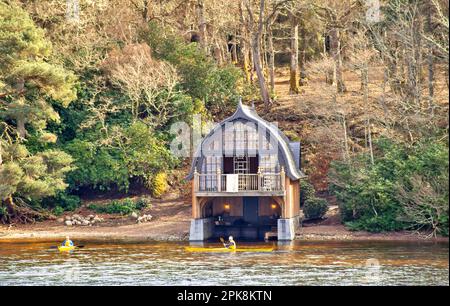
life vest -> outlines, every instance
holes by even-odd
[[[234,249],[232,250],[236,249],[236,245],[235,241],[230,241],[229,243],[228,241],[227,248],[232,249]]]

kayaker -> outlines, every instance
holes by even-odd
[[[66,246],[69,247],[74,245],[72,241],[70,240],[69,236],[66,236],[66,239],[63,241],[62,246]]]
[[[230,237],[229,235],[229,239],[228,242],[224,244],[225,247],[229,249],[236,249],[236,243],[231,235]]]

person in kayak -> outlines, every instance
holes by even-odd
[[[230,237],[229,235],[229,239],[228,242],[224,243],[224,246],[229,249],[234,249],[232,250],[236,249],[236,243],[231,235]]]
[[[62,246],[71,247],[69,246],[74,246],[73,242],[70,240],[69,236],[66,236],[66,239],[63,241]]]

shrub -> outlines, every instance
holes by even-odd
[[[306,180],[304,179],[302,180],[300,180],[300,206],[303,207],[305,203],[308,199],[315,198],[315,190],[313,185]]]
[[[152,192],[153,196],[158,197],[165,193],[168,187],[167,184],[167,177],[166,173],[162,172],[160,172],[155,175],[155,176],[152,183]]]
[[[316,197],[312,197],[305,201],[305,203],[303,209],[304,214],[306,218],[311,219],[318,219],[323,217],[326,213],[328,209],[328,205],[326,200]]]
[[[78,168],[69,174],[67,179],[71,188],[76,189],[82,187],[88,187],[101,190],[105,190],[116,186],[121,190],[128,190],[132,178],[136,178],[142,183],[151,182],[155,173],[165,170],[176,165],[177,161],[166,146],[164,141],[160,140],[144,123],[137,122],[125,128],[117,127],[116,131],[119,136],[115,137],[119,143],[109,146],[102,146],[92,138],[102,139],[103,135],[99,132],[95,132],[84,140],[76,139],[70,142],[66,146],[66,151],[72,155],[76,160],[75,164]]]
[[[334,162],[331,167],[330,178],[332,183],[330,188],[339,201],[342,221],[351,229],[376,232],[406,229],[429,230],[434,234],[448,235],[448,173],[449,169],[448,156],[448,145],[433,141],[428,139],[410,146],[393,142],[387,139],[381,139],[375,143],[376,154],[373,166],[368,156],[364,154],[360,154],[348,162]]]
[[[81,200],[78,196],[74,195],[67,194],[66,192],[58,192],[54,197],[50,197],[43,200],[42,205],[44,207],[54,207],[55,211],[56,211],[55,214],[57,214],[56,212],[72,211],[76,209],[80,206],[81,202]]]
[[[145,208],[151,208],[152,206],[149,200],[150,199],[144,198],[140,198],[136,201],[135,205],[137,210],[141,210]]]
[[[99,190],[107,190],[113,182],[120,189],[127,189],[129,185],[129,175],[128,170],[123,160],[123,156],[120,152],[108,148],[100,147],[88,139],[84,140],[76,139],[66,145],[65,149],[70,155],[74,157],[77,168],[68,175],[67,180],[71,189],[75,190],[81,187],[87,186]]]
[[[58,206],[53,209],[53,214],[58,216],[62,214],[64,211],[64,209],[62,207]]]
[[[141,199],[135,202],[131,199],[127,199],[121,200],[114,200],[109,203],[105,205],[93,204],[89,204],[88,208],[98,213],[117,214],[127,215],[137,210],[141,210],[146,207],[148,203]]]
[[[0,221],[5,221],[7,219],[8,215],[8,211],[6,206],[0,206]]]
[[[284,133],[289,140],[292,141],[300,141],[300,137],[299,137],[298,133],[292,130],[286,130],[288,131],[284,131]]]

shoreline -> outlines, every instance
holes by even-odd
[[[382,241],[403,242],[427,242],[449,243],[449,237],[440,236],[431,238],[413,231],[386,232],[376,233],[372,233],[364,231],[352,231],[348,230],[342,225],[334,225],[330,226],[321,225],[302,228],[296,231],[296,239],[306,241],[377,241],[384,242]]]
[[[151,221],[138,224],[132,219],[128,217],[106,214],[98,214],[106,220],[104,224],[88,226],[67,226],[56,220],[48,220],[31,224],[0,225],[0,243],[15,243],[52,242],[64,240],[65,236],[69,235],[72,240],[81,241],[123,243],[168,242],[188,242],[191,219],[191,208],[189,202],[179,198],[174,200],[161,200],[150,212],[154,217]],[[297,229],[295,239],[299,241],[375,241],[424,242],[449,242],[449,237],[426,238],[425,235],[410,231],[375,233],[363,231],[350,231],[341,223],[337,214],[337,209],[329,209],[325,219],[313,223],[305,222]],[[86,215],[92,213],[82,208],[76,212],[81,215]]]
[[[189,221],[183,221],[161,222],[115,226],[81,227],[68,228],[61,225],[57,225],[44,228],[41,224],[37,224],[10,229],[6,226],[0,226],[0,243],[20,243],[49,242],[58,241],[69,235],[72,240],[83,241],[125,243],[166,242],[185,242],[189,241]],[[360,231],[353,232],[348,230],[342,225],[318,225],[314,226],[302,227],[297,230],[295,239],[299,241],[373,241],[426,242],[438,242],[449,243],[449,237],[424,238],[426,237],[413,232],[404,231],[400,232],[372,233]]]

